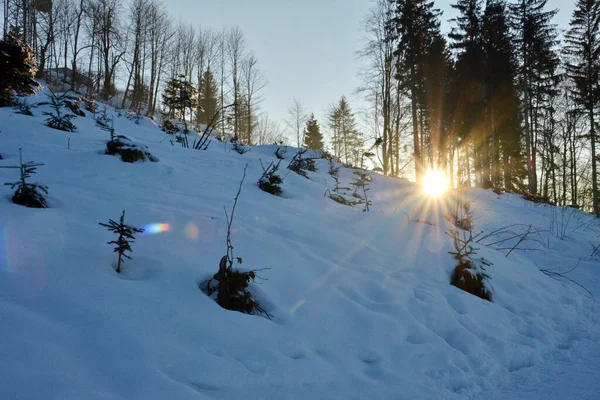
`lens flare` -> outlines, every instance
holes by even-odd
[[[443,195],[446,191],[448,187],[447,179],[444,173],[440,171],[436,170],[428,170],[424,178],[423,185],[423,189],[425,193],[431,197],[439,197]]]
[[[144,227],[144,233],[146,234],[155,235],[161,233],[168,232],[170,229],[170,224],[168,223],[151,223],[153,224],[149,224]]]
[[[188,239],[193,240],[194,240],[198,239],[199,235],[199,231],[198,227],[195,223],[191,222],[186,225],[185,229],[185,233]]]

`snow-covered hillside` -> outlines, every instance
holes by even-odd
[[[91,117],[76,117],[77,132],[67,133],[44,126],[43,106],[33,109],[34,117],[23,116],[6,107],[0,110],[0,166],[17,165],[21,147],[26,161],[45,163],[32,180],[49,186],[49,209],[31,209],[12,204],[10,187],[0,186],[0,399],[427,399],[597,399],[600,394],[600,311],[591,294],[600,300],[600,255],[590,256],[600,241],[600,223],[585,213],[527,202],[517,196],[473,189],[464,194],[473,201],[475,232],[489,233],[514,223],[513,233],[532,232],[507,256],[520,238],[497,243],[511,233],[493,236],[476,245],[478,253],[493,264],[488,270],[495,299],[489,303],[448,284],[454,265],[452,240],[444,233],[452,227],[443,217],[443,201],[430,199],[414,184],[373,174],[369,193],[374,203],[369,212],[339,204],[323,196],[334,184],[327,160],[319,160],[310,180],[284,169],[283,195],[279,198],[261,191],[256,184],[264,166],[275,160],[276,146],[254,147],[243,156],[231,151],[231,145],[214,140],[206,152],[172,146],[152,121],[145,119],[138,125],[110,110],[116,131],[148,146],[158,162],[129,164],[103,154],[108,133],[98,128]],[[199,290],[198,284],[214,275],[226,250],[226,221],[223,206],[230,210],[246,163],[247,172],[231,233],[235,255],[243,258],[243,268],[265,269],[251,289],[273,319],[226,311]],[[115,238],[97,223],[119,218],[125,209],[127,222],[142,227],[155,223],[169,224],[166,232],[138,235],[121,275],[114,272],[115,254],[106,242]],[[591,293],[564,279],[553,279],[539,270],[565,271],[579,266],[567,275],[589,289]],[[0,169],[1,183],[18,180],[18,169]],[[352,177],[352,170],[342,169],[339,176],[346,186]],[[296,150],[288,148],[286,166]],[[41,93],[29,101],[46,101]]]

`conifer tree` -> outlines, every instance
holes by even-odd
[[[425,66],[428,53],[434,38],[440,36],[439,10],[434,8],[434,2],[429,0],[393,0],[394,10],[390,19],[390,26],[393,33],[391,39],[396,40],[398,44],[396,52],[398,65],[396,78],[399,82],[401,89],[406,90],[410,96],[413,133],[413,140],[415,167],[417,181],[421,180],[424,170],[422,148],[425,137],[425,111],[427,107],[425,103],[426,96],[424,92],[425,80]]]
[[[460,0],[455,4],[451,6],[459,12],[458,17],[452,20],[454,25],[449,36],[452,41],[451,47],[457,51],[455,71],[455,84],[457,99],[456,113],[455,117],[457,133],[463,146],[462,151],[466,156],[465,161],[470,163],[470,150],[472,146],[476,182],[479,186],[487,179],[487,161],[488,137],[483,127],[485,90],[484,71],[484,55],[483,50],[481,0]],[[471,171],[470,166],[466,168]]]
[[[537,191],[537,139],[540,129],[540,119],[542,110],[547,106],[548,99],[556,93],[558,57],[554,48],[557,43],[557,32],[551,21],[556,14],[558,10],[545,11],[547,0],[518,0],[517,2],[510,4],[510,23],[516,37],[516,50],[518,64],[517,77],[522,98],[524,127],[528,175],[528,191],[535,195]]]
[[[198,105],[197,90],[185,76],[180,75],[176,78],[170,79],[167,83],[163,93],[163,102],[165,106],[169,108],[171,117],[177,117],[184,121],[187,130],[187,124],[186,115],[188,111],[192,112],[196,109]]]
[[[16,29],[12,29],[5,39],[0,41],[0,107],[12,105],[13,101],[13,90],[18,95],[22,95],[35,93],[39,87],[39,85],[34,78],[36,71],[36,64],[31,47],[19,36]]]
[[[196,114],[196,118],[199,124],[207,125],[212,121],[218,121],[220,118],[220,110],[221,106],[219,100],[219,94],[217,84],[213,74],[209,68],[205,72],[200,83],[198,93],[198,106]]]
[[[311,114],[310,119],[307,121],[304,136],[305,142],[305,146],[310,149],[317,150],[324,150],[323,136],[320,131],[320,127],[317,120],[315,119],[314,114]]]
[[[498,187],[502,181],[501,174],[502,170],[504,187],[511,189],[514,177],[512,173],[521,158],[521,145],[522,134],[520,109],[520,101],[515,83],[516,69],[515,51],[512,41],[508,24],[508,15],[505,3],[499,0],[492,0],[487,3],[482,22],[482,33],[484,57],[485,61],[484,70],[484,78],[486,86],[485,100],[486,106],[486,119],[485,130],[491,133],[491,180],[494,186]]]
[[[565,36],[567,44],[565,51],[569,57],[567,68],[568,75],[575,85],[575,100],[586,110],[589,121],[589,139],[591,143],[592,171],[593,210],[596,215],[600,215],[598,194],[597,171],[596,142],[596,131],[595,110],[600,101],[600,0],[578,0],[570,24],[570,29]]]
[[[333,131],[332,143],[334,154],[342,159],[347,163],[359,164],[361,156],[360,151],[362,147],[362,141],[359,133],[357,129],[355,120],[349,104],[344,95],[338,103],[332,107],[328,116],[330,127]]]

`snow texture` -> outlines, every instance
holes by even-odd
[[[148,147],[160,162],[128,164],[103,154],[108,135],[89,117],[77,117],[78,132],[70,134],[45,127],[40,106],[32,108],[35,117],[23,116],[8,108],[0,108],[0,165],[15,165],[21,147],[28,160],[44,163],[32,181],[50,186],[49,209],[30,209],[12,204],[10,187],[0,187],[0,386],[1,399],[367,399],[598,399],[600,395],[599,309],[589,293],[569,281],[553,279],[539,270],[567,271],[578,264],[568,275],[600,299],[600,255],[589,256],[600,241],[598,221],[583,212],[530,203],[515,195],[472,189],[464,195],[473,201],[475,232],[489,233],[514,223],[513,232],[531,232],[523,244],[506,256],[518,239],[494,245],[506,232],[477,244],[478,254],[493,264],[487,268],[494,302],[486,302],[448,284],[454,265],[452,241],[444,232],[452,226],[443,218],[445,201],[429,199],[412,183],[371,173],[371,211],[340,205],[323,194],[334,185],[327,160],[317,160],[317,172],[307,172],[309,179],[282,169],[283,191],[281,198],[262,192],[256,184],[264,166],[276,161],[276,146],[255,147],[243,156],[231,151],[231,145],[213,140],[207,152],[172,146],[164,133],[148,118],[136,124],[107,107],[117,133]],[[225,252],[226,222],[223,206],[230,210],[246,163],[248,170],[232,229],[234,252],[248,269],[268,268],[250,288],[274,320],[224,310],[198,289],[198,284],[214,275]],[[160,234],[139,234],[121,275],[114,271],[116,256],[107,242],[114,237],[97,223],[118,218],[124,209],[131,225],[169,224]],[[2,183],[17,180],[16,170],[0,169]],[[344,185],[353,180],[353,170],[341,168],[339,177]],[[41,93],[28,99],[32,103],[46,97]]]

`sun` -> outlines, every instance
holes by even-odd
[[[440,197],[446,192],[448,188],[447,179],[445,175],[442,171],[436,170],[428,170],[424,178],[423,185],[423,189],[425,193],[431,197]]]

